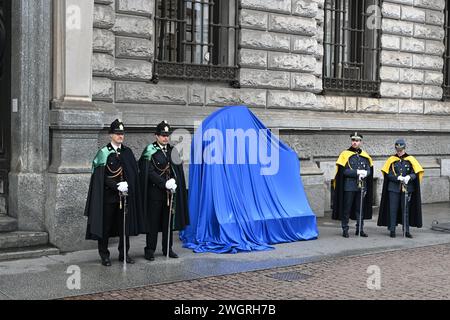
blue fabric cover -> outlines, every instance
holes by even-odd
[[[247,107],[241,106],[223,107],[206,118],[194,135],[191,147],[191,157],[189,173],[189,208],[191,224],[179,235],[185,247],[197,252],[234,253],[245,251],[273,249],[272,244],[314,239],[318,237],[316,218],[308,203],[300,176],[300,164],[297,154],[268,130],[264,125]],[[245,164],[237,164],[238,158],[243,155],[238,152],[234,159],[234,164],[226,164],[226,152],[223,152],[223,164],[204,163],[195,163],[196,150],[201,156],[214,140],[207,133],[209,129],[216,129],[226,138],[226,129],[240,129],[245,131],[249,129],[264,130],[269,155],[273,152],[279,151],[279,171],[273,175],[261,175],[261,168],[268,168],[260,160],[251,162],[248,152],[252,149],[247,140],[245,146]],[[221,145],[224,151],[228,150],[225,140]]]

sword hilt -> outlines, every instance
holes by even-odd
[[[402,192],[407,193],[407,185],[403,182],[401,182],[401,188]]]
[[[360,177],[358,180],[358,188],[362,190],[362,192],[365,188],[365,178],[361,179]]]
[[[128,196],[128,192],[121,192],[119,193],[120,201],[120,209],[122,209],[125,207],[122,204],[122,202],[125,197],[125,200]],[[124,214],[126,214],[125,212]]]

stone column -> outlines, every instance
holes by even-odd
[[[91,65],[93,42],[93,19],[94,1],[62,0],[64,1],[54,1],[54,46],[53,50],[54,56],[54,92],[53,96],[56,100],[63,101],[92,101],[91,87],[92,85],[92,69]]]
[[[12,2],[12,98],[17,108],[13,108],[11,117],[12,139],[11,171],[9,177],[9,214],[18,219],[19,230],[41,231],[45,230],[44,215],[45,193],[45,187],[44,177],[48,166],[49,152],[49,131],[48,124],[51,83],[51,52],[52,0],[18,0]]]
[[[103,127],[102,114],[92,102],[92,63],[93,31],[94,1],[59,0],[54,2],[54,27],[53,31],[54,47],[53,101],[50,113],[50,123],[52,159],[49,167],[46,183],[47,195],[45,222],[49,235],[50,242],[55,245],[63,251],[79,250],[89,246],[84,240],[86,221],[83,215],[90,177],[91,169],[91,162],[98,148],[98,133]]]

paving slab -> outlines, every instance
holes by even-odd
[[[450,298],[450,244],[437,245],[354,256],[338,257],[286,267],[269,269],[218,276],[206,277],[198,279],[123,290],[119,290],[69,298],[79,300],[183,300],[195,300],[189,305],[202,306],[206,300],[318,300],[347,300],[351,299],[366,300],[441,300]],[[219,310],[217,305],[209,304],[208,315],[215,315]],[[160,311],[173,315],[175,310],[166,308]]]
[[[132,239],[130,254],[137,262],[133,265],[129,265],[125,273],[122,268],[122,263],[118,262],[117,242],[110,245],[111,256],[113,265],[109,268],[101,266],[97,250],[89,250],[31,259],[0,262],[0,293],[14,299],[52,299],[106,291],[116,289],[125,289],[215,276],[235,274],[244,272],[299,265],[340,257],[372,254],[450,243],[450,234],[431,230],[431,224],[434,219],[443,222],[450,221],[450,203],[423,205],[424,217],[424,227],[420,229],[412,228],[413,239],[406,239],[399,237],[391,239],[387,230],[376,226],[376,217],[371,221],[366,222],[365,231],[369,234],[369,238],[359,238],[354,235],[354,225],[349,240],[341,237],[340,223],[326,218],[318,218],[319,237],[317,240],[278,244],[274,246],[275,250],[233,254],[195,253],[182,247],[182,243],[175,236],[174,249],[181,258],[167,260],[160,251],[156,252],[155,261],[149,262],[143,258],[145,243],[145,236],[136,237]],[[67,290],[68,266],[79,266],[81,273],[81,290]]]

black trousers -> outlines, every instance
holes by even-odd
[[[353,206],[357,220],[356,221],[356,227],[358,231],[359,229],[360,204],[361,191],[354,192],[350,191],[345,191],[344,194],[344,207],[342,220],[341,222],[342,228],[345,232],[349,230],[349,222],[351,211],[352,206]],[[361,219],[361,230],[363,229],[364,225],[364,219]]]
[[[104,203],[103,222],[104,234],[103,238],[98,241],[98,250],[101,258],[110,258],[110,253],[108,247],[109,238],[111,234],[119,234],[120,241],[118,246],[119,256],[122,257],[124,256],[124,249],[123,226],[123,209],[120,209],[120,203]],[[126,235],[126,253],[128,254],[130,247],[129,237]]]
[[[390,213],[389,230],[395,232],[397,223],[397,215],[399,208],[401,209],[402,219],[403,222],[403,217],[405,206],[405,193],[403,193],[389,192],[389,199]],[[404,221],[403,225],[405,228],[405,232],[409,232],[409,212],[407,212],[406,217],[406,221]],[[409,209],[409,203],[407,203],[407,209]]]
[[[171,221],[170,233],[168,229],[169,217],[169,208],[167,205],[167,199],[162,201],[150,201],[151,211],[152,215],[150,218],[150,233],[147,234],[146,239],[146,244],[145,253],[154,253],[156,249],[157,245],[158,232],[162,227],[162,250],[164,254],[167,254],[167,246],[168,236],[170,237],[169,242],[169,250],[173,249],[172,248],[173,242],[173,234],[172,229],[174,216],[172,214]]]

